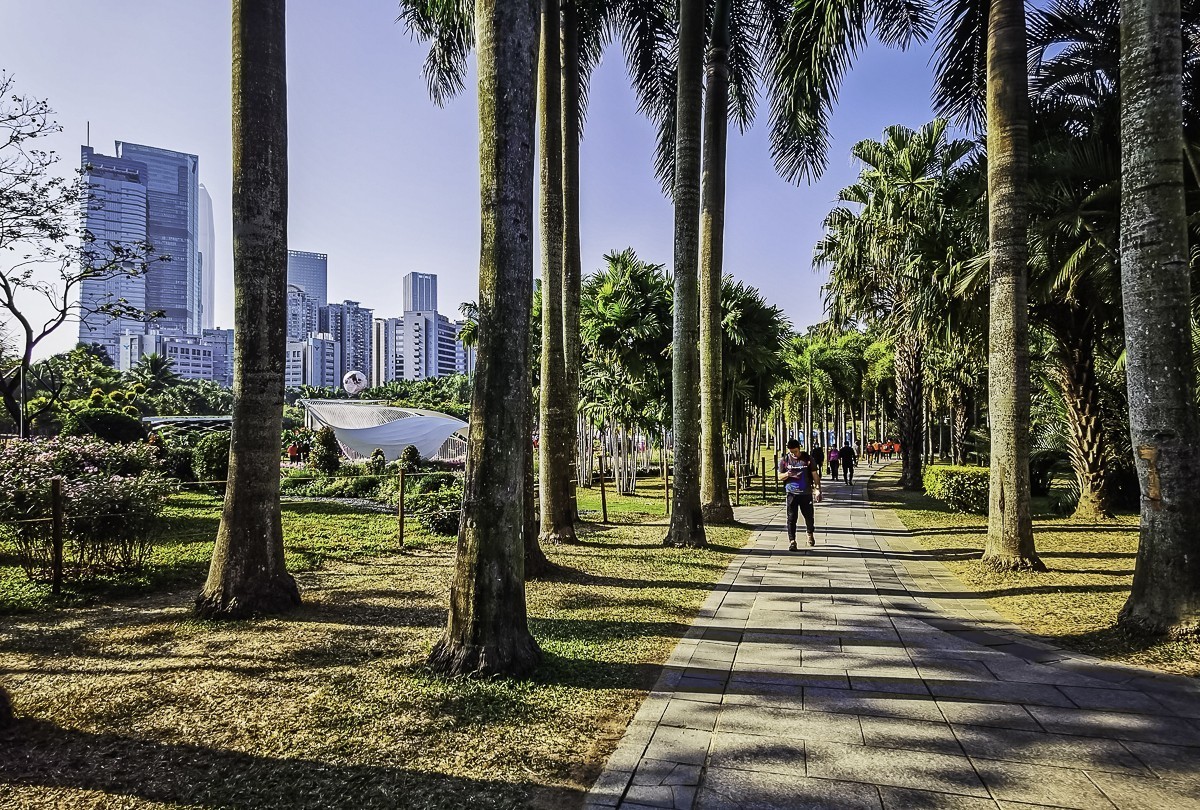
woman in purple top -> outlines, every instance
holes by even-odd
[[[797,511],[803,514],[805,521],[809,546],[815,545],[814,528],[814,502],[821,502],[820,469],[807,453],[801,451],[798,440],[793,439],[788,442],[788,452],[780,460],[777,472],[779,480],[784,482],[787,500],[787,522],[789,541],[789,550],[796,551],[796,537]]]

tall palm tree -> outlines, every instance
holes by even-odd
[[[1123,0],[1121,55],[1122,206],[1121,229],[1122,288],[1126,330],[1126,366],[1131,434],[1141,492],[1141,532],[1132,591],[1119,616],[1120,623],[1137,631],[1155,633],[1200,633],[1200,493],[1194,485],[1200,472],[1200,428],[1194,400],[1187,212],[1185,208],[1181,21],[1179,0]]]
[[[204,618],[235,618],[287,610],[300,603],[299,591],[285,564],[279,495],[279,437],[282,429],[286,332],[287,214],[288,195],[285,0],[233,1],[233,212],[235,301],[234,400],[228,484],[208,578],[196,601],[196,612]]]
[[[699,406],[696,395],[699,385],[699,279],[698,274],[699,242],[701,143],[705,9],[704,0],[679,0],[678,58],[676,76],[674,219],[674,299],[672,361],[672,428],[674,440],[675,484],[671,520],[664,544],[683,547],[699,547],[706,543],[700,499]]]
[[[172,358],[155,353],[145,355],[125,374],[130,383],[139,383],[145,386],[147,395],[157,395],[180,383],[182,378],[174,371],[175,362]]]
[[[427,660],[433,671],[448,675],[522,675],[534,669],[541,652],[528,627],[523,568],[526,503],[524,497],[526,462],[530,453],[529,421],[530,353],[512,348],[528,345],[532,296],[533,168],[534,164],[537,13],[534,1],[476,0],[474,26],[478,67],[482,229],[477,369],[473,388],[463,507],[447,627]]]

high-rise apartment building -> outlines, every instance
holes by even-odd
[[[350,371],[359,371],[369,376],[372,368],[373,311],[360,306],[358,302],[346,301],[340,304],[331,304],[320,309],[320,328],[322,332],[327,332],[333,340],[340,344],[341,356],[341,369],[338,382],[340,385],[340,376]]]
[[[371,385],[376,386],[392,381],[404,379],[403,326],[404,322],[402,318],[375,318],[373,325],[373,336]]]
[[[437,312],[437,276],[433,274],[410,272],[403,277],[403,312]]]
[[[328,266],[326,254],[301,251],[288,250],[287,284],[296,286],[317,302],[318,307],[328,306]]]
[[[467,321],[457,321],[452,323],[455,335],[455,374],[473,374],[475,367],[475,346],[467,346],[458,337],[466,325]]]
[[[215,328],[215,279],[218,266],[215,250],[215,223],[211,196],[202,182],[199,186],[198,241],[198,262],[202,283],[201,312],[201,328],[206,330]]]
[[[81,149],[81,166],[88,188],[83,207],[83,226],[92,238],[86,259],[100,267],[112,260],[107,245],[129,247],[147,241],[149,195],[147,183],[148,169],[143,162],[98,154],[86,146]],[[116,270],[83,280],[80,290],[81,319],[79,325],[78,339],[80,343],[99,343],[113,359],[118,357],[120,336],[131,331],[145,331],[143,318],[111,317],[101,311],[103,307],[122,301],[136,310],[146,311],[146,277]]]
[[[299,287],[289,283],[287,295],[287,332],[288,340],[300,341],[306,339],[308,335],[320,331],[320,323],[319,316],[320,308],[318,302]]]
[[[198,156],[160,148],[117,141],[116,148],[118,157],[142,163],[148,170],[146,180],[148,199],[147,241],[153,246],[155,259],[145,277],[147,311],[163,313],[155,322],[158,329],[186,334],[199,334],[203,328],[203,285],[198,261],[199,201]]]

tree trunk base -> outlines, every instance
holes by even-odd
[[[688,548],[702,548],[707,544],[702,517],[699,511],[688,517],[684,511],[677,508],[673,513],[670,526],[667,534],[663,541],[663,545],[667,547]]]
[[[15,716],[10,699],[7,692],[2,688],[0,688],[0,729],[10,726],[15,722]]]
[[[1175,639],[1192,639],[1200,637],[1200,614],[1186,615],[1182,617],[1157,615],[1153,612],[1142,609],[1132,611],[1127,604],[1118,614],[1117,625],[1130,634],[1138,637],[1157,636]]]
[[[225,586],[213,591],[203,591],[196,599],[194,611],[198,618],[215,620],[244,619],[287,612],[301,604],[301,597],[294,578],[289,574],[284,573],[263,581],[256,581],[245,587]]]
[[[1094,499],[1081,497],[1070,519],[1077,523],[1100,523],[1112,520],[1114,516],[1112,512],[1101,503]]]
[[[539,545],[543,544],[558,545],[577,545],[579,542],[575,529],[573,525],[566,525],[556,530],[550,530],[541,532],[539,536]]]
[[[705,524],[729,524],[734,522],[735,518],[732,506],[727,502],[722,503],[716,502],[704,504],[702,508],[702,513]]]
[[[1036,555],[1028,557],[1013,555],[985,555],[980,559],[984,566],[991,570],[998,572],[1046,572],[1047,568],[1043,561]]]
[[[448,677],[486,678],[491,677],[522,677],[534,671],[541,660],[541,650],[531,634],[526,632],[513,634],[494,645],[462,645],[443,639],[437,643],[427,659],[427,665],[434,673]]]

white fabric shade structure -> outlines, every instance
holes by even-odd
[[[352,458],[369,457],[375,449],[382,449],[388,460],[397,460],[406,446],[415,445],[423,458],[438,458],[446,461],[465,458],[465,438],[467,422],[436,411],[392,406],[385,401],[303,399],[298,401],[306,410],[312,423],[332,428],[343,450]]]

